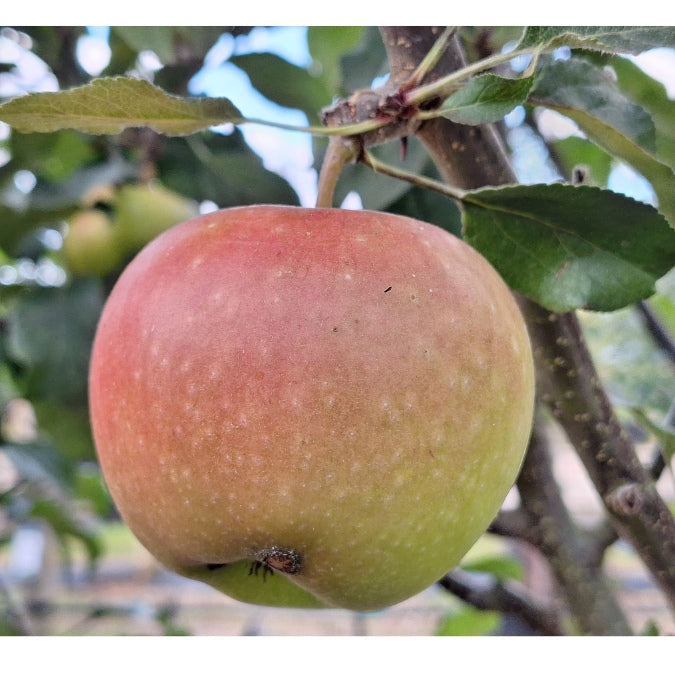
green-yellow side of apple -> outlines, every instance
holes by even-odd
[[[198,204],[167,188],[158,182],[123,185],[119,188],[112,203],[114,210],[114,223],[121,246],[129,253],[135,253],[165,230],[198,214]]]
[[[92,274],[102,276],[108,274],[117,268],[122,262],[123,254],[110,219],[104,211],[92,208],[76,212],[69,220],[63,243],[62,252],[66,265],[74,275]]]
[[[109,299],[98,328],[90,374],[90,404],[95,440],[105,478],[120,512],[140,541],[166,566],[247,602],[372,610],[395,604],[423,590],[452,568],[487,528],[517,476],[529,436],[533,412],[534,374],[528,334],[517,306],[502,279],[476,251],[445,231],[420,221],[374,212],[261,206],[230,209],[202,216],[167,231],[144,249],[125,270]],[[289,569],[263,552],[273,550],[293,552],[298,564]]]

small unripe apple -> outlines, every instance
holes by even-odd
[[[120,187],[113,201],[114,213],[114,224],[121,244],[127,252],[135,253],[165,230],[198,214],[198,204],[156,182],[148,183],[128,184]]]
[[[529,339],[519,310],[503,280],[475,250],[443,230],[414,219],[376,212],[260,206],[228,209],[195,218],[169,230],[150,243],[123,272],[109,298],[98,327],[90,371],[90,404],[94,435],[105,479],[121,514],[141,542],[166,566],[243,601],[290,606],[333,606],[367,611],[389,606],[422,591],[456,565],[490,523],[518,474],[530,431],[533,409],[533,366]]]
[[[108,274],[121,265],[123,254],[109,216],[102,210],[92,208],[76,212],[68,221],[63,243],[62,251],[66,266],[76,275],[92,274],[102,276]]]

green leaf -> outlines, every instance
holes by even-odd
[[[260,157],[246,144],[240,131],[235,129],[232,134],[202,133],[186,138],[167,138],[162,155],[158,159],[159,173],[165,185],[197,201],[210,200],[222,208],[247,204],[266,203],[297,205],[299,201],[297,194],[285,179],[273,172],[266,170]]]
[[[20,134],[11,134],[8,149],[11,155],[11,160],[0,169],[0,176],[6,176],[13,173],[19,169],[26,169],[51,181],[62,181],[83,165],[92,162],[95,158],[95,152],[90,143],[91,138],[70,130],[66,130],[39,136]]]
[[[522,581],[524,575],[522,563],[514,558],[510,558],[505,556],[493,556],[481,558],[461,564],[462,569],[471,572],[477,572],[491,575],[500,581],[511,579]]]
[[[295,65],[272,53],[252,53],[230,57],[230,62],[237,66],[246,72],[253,86],[268,99],[284,107],[302,110],[311,121],[317,120],[320,109],[331,102],[331,91],[327,89],[323,81],[311,75],[308,70]]]
[[[625,306],[653,294],[655,281],[668,272],[675,263],[675,234],[661,214],[652,207],[619,194],[593,187],[552,184],[483,189],[467,193],[463,202],[464,237],[491,262],[510,286],[557,313],[580,308],[609,311]]]
[[[649,150],[655,150],[655,127],[652,119],[646,110],[633,102],[620,90],[611,74],[605,70],[579,58],[573,58],[566,60],[552,61],[542,67],[537,75],[530,97],[530,102],[555,109],[577,121],[577,116],[583,123],[588,118],[594,118],[636,144],[644,147]]]
[[[39,518],[47,522],[64,545],[68,536],[73,537],[81,541],[85,548],[91,564],[102,554],[102,547],[93,524],[78,508],[75,502],[68,499],[46,498],[36,500],[30,512],[31,517]]]
[[[400,198],[386,207],[387,211],[432,223],[456,235],[461,237],[461,212],[455,202],[437,192],[419,187],[415,185]]]
[[[445,100],[439,112],[445,117],[457,123],[471,125],[475,125],[499,121],[507,114],[517,106],[525,102],[534,81],[534,76],[513,79],[501,77],[491,73],[487,73],[473,78]]]
[[[111,29],[123,39],[125,43],[137,52],[145,50],[152,50],[164,65],[171,65],[181,61],[185,61],[188,56],[194,59],[203,57],[223,33],[227,31],[227,27],[208,26],[116,26]]]
[[[80,207],[84,196],[98,186],[116,184],[137,176],[137,167],[127,162],[115,153],[107,161],[83,168],[73,174],[65,181],[58,183],[53,183],[39,180],[30,194],[30,204],[32,208],[49,211],[75,206]]]
[[[675,268],[657,283],[657,293],[647,301],[652,310],[655,311],[659,320],[664,327],[670,334],[675,335]]]
[[[22,239],[42,226],[58,223],[72,213],[72,207],[59,208],[52,210],[29,209],[25,211],[18,211],[0,204],[0,245],[12,254],[16,247]]]
[[[149,127],[166,135],[184,135],[226,122],[237,124],[245,121],[240,112],[227,98],[191,97],[181,97],[173,96],[144,80],[125,77],[99,78],[86,85],[59,92],[36,93],[15,98],[0,106],[0,119],[21,132],[48,132],[70,128],[93,134],[116,134],[129,127]]]
[[[33,399],[32,402],[41,435],[48,436],[55,444],[63,455],[72,460],[86,460],[95,458],[95,453],[87,407],[84,403],[80,405],[65,405],[59,401],[46,399]]]
[[[564,139],[552,142],[552,147],[561,163],[566,170],[567,176],[571,179],[575,166],[585,166],[590,172],[590,184],[605,187],[607,183],[612,167],[612,156],[597,145],[579,136],[570,136]]]
[[[375,78],[385,75],[390,67],[383,42],[376,26],[368,26],[359,45],[351,53],[345,54],[341,57],[342,83],[342,91],[347,94],[362,88],[371,86]]]
[[[675,227],[675,176],[672,169],[662,162],[653,154],[656,148],[654,123],[648,113],[625,96],[608,73],[580,59],[571,59],[567,61],[556,61],[541,69],[529,98],[531,103],[553,109],[575,121],[590,139],[615,156],[629,164],[650,182],[659,199],[659,209]]]
[[[60,492],[70,490],[74,483],[74,465],[53,446],[42,442],[34,442],[22,444],[3,444],[1,448],[3,453],[12,463],[21,478],[34,485],[52,486],[51,489]]]
[[[98,464],[91,462],[87,462],[79,467],[75,479],[75,498],[79,500],[84,500],[96,515],[102,518],[110,515],[113,509],[113,502],[107,489]]]
[[[307,34],[308,47],[313,60],[312,72],[316,70],[327,91],[337,93],[341,89],[342,75],[341,60],[343,55],[355,49],[363,37],[365,28],[356,26],[309,26]]]
[[[612,26],[605,27],[589,26],[533,26],[527,27],[521,40],[516,49],[534,48],[551,49],[562,46],[588,49],[606,52],[637,54],[656,47],[675,47],[675,32],[670,27]]]
[[[436,630],[436,636],[482,636],[494,632],[499,626],[501,619],[500,613],[495,611],[485,611],[476,609],[470,606],[465,607],[444,617]]]
[[[640,636],[649,637],[653,637],[661,635],[661,633],[658,625],[653,619],[649,619],[640,633]]]
[[[38,288],[20,297],[13,312],[6,317],[7,343],[7,354],[26,370],[25,385],[28,397],[39,397],[71,404],[80,404],[86,401],[86,395],[89,355],[97,323],[103,304],[103,290],[100,280],[84,277],[62,288]]]
[[[640,105],[651,114],[656,128],[656,147],[657,155],[671,166],[675,166],[675,101],[669,99],[665,86],[660,82],[649,76],[634,63],[626,58],[613,57],[608,63],[617,75],[619,87],[634,101]]]
[[[657,440],[665,457],[666,462],[670,462],[675,456],[675,431],[653,422],[642,409],[636,408],[631,408],[631,413],[639,423],[653,435]]]

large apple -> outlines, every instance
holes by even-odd
[[[533,409],[533,365],[526,327],[509,290],[487,261],[461,240],[434,226],[405,217],[375,212],[260,206],[228,209],[195,218],[165,232],[146,247],[124,271],[107,302],[95,340],[90,377],[90,401],[94,435],[105,479],[121,514],[141,542],[167,567],[247,602],[299,606],[333,606],[367,611],[397,603],[426,588],[454,566],[488,526],[516,477],[529,436]]]

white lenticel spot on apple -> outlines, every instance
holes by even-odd
[[[521,348],[520,342],[517,340],[515,336],[512,336],[511,341],[511,345],[513,350],[515,354],[520,354]]]

